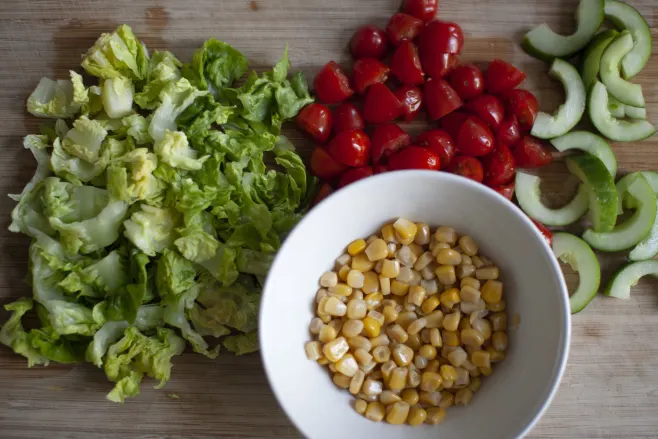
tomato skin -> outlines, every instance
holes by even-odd
[[[457,54],[441,53],[430,50],[425,50],[419,49],[422,68],[427,75],[433,78],[444,78],[454,69],[457,64],[458,58]]]
[[[336,62],[330,60],[318,73],[315,77],[314,82],[315,93],[319,100],[327,104],[338,103],[352,96],[354,92],[350,86],[348,77]]]
[[[505,115],[505,111],[503,106],[499,99],[492,95],[485,94],[477,97],[468,102],[465,106],[465,109],[471,112],[483,120],[487,124],[489,128],[495,131],[498,129]]]
[[[538,103],[536,97],[529,91],[521,89],[514,89],[508,91],[501,95],[504,102],[506,112],[515,116],[519,123],[521,131],[526,132],[530,132],[535,121],[538,111]]]
[[[461,107],[463,103],[455,91],[446,80],[431,78],[426,83],[424,89],[424,94],[426,106],[430,117],[433,121],[439,119]]]
[[[529,218],[535,225],[539,231],[550,247],[552,247],[552,245],[553,237],[551,232],[546,226],[531,218]]]
[[[481,70],[473,64],[465,64],[457,67],[451,72],[449,82],[463,100],[470,100],[482,94],[484,90],[484,76]]]
[[[370,86],[365,98],[363,106],[363,114],[366,121],[375,124],[390,122],[403,114],[403,105],[388,87],[380,83]]]
[[[335,109],[333,115],[333,129],[334,135],[344,131],[353,130],[363,130],[365,126],[365,123],[360,111],[354,104],[348,103],[343,103]]]
[[[513,147],[513,154],[516,165],[519,168],[537,168],[551,163],[554,159],[553,155],[547,144],[543,141],[527,134],[518,142]]]
[[[500,186],[510,182],[515,177],[515,168],[514,159],[511,151],[505,144],[499,143],[490,154],[482,158],[482,161],[484,173],[484,183],[490,187]]]
[[[424,76],[417,48],[411,41],[403,41],[398,47],[390,59],[391,71],[403,84],[410,85],[420,84],[424,82]]]
[[[403,114],[406,122],[410,122],[414,120],[420,112],[423,102],[423,98],[421,90],[418,87],[409,85],[404,85],[394,92],[394,93],[403,106]]]
[[[331,140],[327,148],[327,152],[338,162],[344,165],[352,167],[359,167],[367,164],[370,157],[370,147],[371,143],[369,138],[366,133],[360,130],[351,130],[339,133]]]
[[[420,33],[424,25],[423,21],[410,15],[403,13],[396,13],[390,19],[386,28],[386,32],[390,42],[395,46],[398,46],[401,42],[406,40],[411,41]]]
[[[332,127],[332,116],[329,108],[321,104],[315,103],[311,103],[303,108],[296,117],[296,122],[301,129],[312,137],[315,141],[323,144],[328,140]]]
[[[490,64],[485,74],[485,87],[488,92],[494,94],[498,94],[515,88],[526,78],[526,74],[522,72],[512,65],[499,59],[494,59]]]
[[[438,129],[431,129],[417,136],[414,142],[417,145],[426,147],[438,155],[440,159],[441,168],[444,169],[449,167],[457,151],[457,149],[451,136],[445,131]]]
[[[457,147],[459,152],[464,155],[477,157],[489,154],[494,149],[494,141],[493,134],[484,122],[479,118],[475,116],[468,116],[460,130],[457,139]]]
[[[371,155],[373,164],[378,164],[388,158],[399,150],[405,148],[411,144],[411,138],[405,131],[396,124],[392,123],[382,124],[377,126],[371,137]]]
[[[438,0],[405,0],[402,7],[402,12],[406,13],[419,19],[426,22],[433,19],[437,13],[438,7]]]
[[[364,167],[352,168],[347,170],[340,178],[338,183],[338,187],[342,188],[361,179],[368,177],[373,175],[373,171],[372,167],[368,166],[362,166]]]
[[[389,172],[389,168],[387,164],[377,164],[373,166],[373,170],[374,174],[378,174],[382,173]]]
[[[353,65],[353,82],[355,90],[360,94],[364,93],[369,86],[378,83],[385,83],[389,76],[390,68],[377,59],[371,58],[363,58],[356,61]]]
[[[324,199],[326,198],[334,192],[334,189],[328,183],[324,183],[316,194],[311,204],[313,206],[314,206]]]
[[[491,189],[497,192],[504,197],[511,201],[512,201],[514,195],[515,189],[515,181],[511,181],[511,182],[505,185],[493,187],[491,187]]]
[[[397,152],[390,157],[388,165],[391,171],[410,169],[436,170],[440,169],[440,157],[430,150],[419,146],[410,146]]]
[[[496,140],[507,145],[515,145],[521,138],[520,127],[518,121],[514,115],[508,115],[501,123],[497,131],[497,135]]]
[[[373,58],[380,59],[384,57],[388,48],[388,41],[385,32],[377,26],[371,25],[366,25],[357,29],[353,35],[350,44],[350,49],[353,57],[357,59],[364,58]]]
[[[314,175],[323,180],[332,180],[342,174],[348,167],[343,164],[338,162],[323,148],[317,145],[312,152],[310,160],[310,168]]]
[[[469,116],[469,114],[465,112],[461,111],[455,111],[445,116],[440,120],[440,124],[441,128],[449,134],[453,140],[457,140],[460,131],[463,124]]]
[[[427,52],[431,50],[441,53],[445,53],[460,54],[463,47],[464,39],[462,30],[460,26],[453,22],[449,22],[438,20],[432,20],[426,24],[419,36],[419,40],[418,44],[422,51]]]
[[[480,183],[483,181],[483,168],[481,163],[476,157],[458,156],[453,159],[451,166],[448,169],[449,172],[468,178]]]

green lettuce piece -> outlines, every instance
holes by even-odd
[[[198,158],[198,153],[190,147],[186,136],[183,132],[177,131],[173,132],[167,131],[162,139],[156,142],[154,149],[155,152],[162,161],[173,167],[192,171],[201,169],[203,164],[209,157],[208,155]]]
[[[222,286],[215,281],[206,279],[201,285],[197,300],[205,309],[199,314],[218,323],[243,332],[249,332],[255,330],[257,326],[257,318],[260,299],[260,291],[253,282],[250,286],[239,279],[230,286]]]
[[[129,26],[121,25],[112,34],[102,34],[83,58],[82,67],[91,75],[105,79],[124,76],[134,80],[140,80],[144,78],[147,72],[148,62],[148,55],[145,47],[135,36]]]
[[[157,263],[156,284],[160,295],[166,302],[170,296],[175,297],[187,292],[195,286],[196,270],[191,262],[182,257],[175,250],[164,249],[163,253]]]
[[[140,252],[136,249],[132,249],[130,256],[130,265],[129,270],[130,282],[124,278],[122,283],[112,290],[112,294],[108,297],[105,315],[112,320],[125,320],[133,324],[137,318],[141,306],[147,296],[148,284],[149,276],[147,270],[147,266],[149,262],[148,256]]]
[[[229,351],[234,353],[237,355],[241,355],[251,353],[257,351],[259,348],[258,331],[252,331],[245,334],[232,335],[227,337],[223,340],[223,344]]]
[[[180,67],[183,65],[171,52],[165,51],[155,51],[152,55],[149,61],[147,80],[141,91],[135,94],[134,99],[135,103],[143,109],[155,109],[160,103],[160,95],[163,90],[169,83],[178,81],[181,77]]]
[[[236,261],[237,269],[240,273],[244,273],[262,276],[266,276],[273,261],[275,255],[271,253],[264,253],[259,251],[255,251],[247,248],[240,248],[238,252]]]
[[[153,140],[148,131],[149,122],[147,120],[144,116],[137,114],[132,114],[122,119],[121,122],[126,130],[127,135],[132,137],[137,145],[145,145],[152,144]]]
[[[33,116],[48,118],[69,118],[75,115],[80,109],[80,105],[74,102],[74,88],[71,80],[59,80],[55,81],[45,77],[40,80],[36,88],[29,97],[27,101],[27,109]]]
[[[187,79],[182,78],[179,80],[168,84],[160,93],[160,99],[161,103],[152,115],[149,131],[153,139],[157,142],[162,139],[167,131],[176,131],[176,120],[198,97],[206,95],[208,91],[201,91],[191,85]]]
[[[133,97],[134,93],[132,81],[125,77],[119,76],[117,77],[105,79],[103,83],[102,94],[103,107],[107,115],[111,118],[122,118],[131,114],[132,112]]]
[[[38,183],[47,177],[52,174],[50,163],[50,157],[47,150],[48,146],[48,137],[44,135],[27,135],[23,141],[24,148],[30,150],[34,157],[37,163],[37,167],[33,176],[24,188],[21,194],[9,195],[14,201],[19,201],[22,196],[27,193]]]
[[[190,309],[189,309],[187,314],[196,332],[202,336],[210,336],[218,338],[231,333],[229,328],[223,324],[218,322],[213,314],[205,312],[205,309],[196,304]]]
[[[127,261],[120,255],[119,251],[115,250],[100,260],[80,270],[73,271],[66,276],[58,285],[70,294],[79,293],[80,296],[94,297],[100,299],[104,298],[108,294],[115,293],[124,286],[128,279],[127,270]]]
[[[193,85],[202,90],[209,90],[216,96],[222,97],[224,89],[231,87],[234,81],[242,77],[247,68],[247,59],[238,51],[226,43],[211,38],[204,43],[202,47],[195,52],[192,62],[184,66],[183,72],[183,76],[189,80]]]
[[[233,284],[239,275],[236,264],[236,257],[237,255],[235,250],[223,244],[218,244],[215,254],[209,259],[200,262],[200,265],[204,267],[213,277],[223,285],[229,285]]]
[[[214,96],[209,94],[199,97],[179,115],[176,120],[177,126],[185,132],[186,136],[194,142],[201,144],[203,143],[203,138],[209,134],[214,124],[222,125],[227,123],[235,114],[235,106],[225,106],[215,101]]]
[[[212,216],[204,211],[199,211],[192,215],[186,215],[185,220],[185,227],[179,228],[177,231],[180,236],[174,243],[179,252],[187,259],[194,262],[201,263],[213,257],[216,253],[219,246],[212,222]]]
[[[108,190],[114,199],[125,201],[132,203],[138,200],[151,201],[156,202],[164,190],[164,184],[157,178],[153,174],[158,165],[157,156],[146,148],[138,148],[127,153],[113,160],[107,170],[107,184]]]
[[[130,218],[124,222],[125,232],[125,236],[138,248],[144,253],[149,256],[154,256],[162,251],[166,248],[171,246],[177,237],[176,230],[180,222],[180,216],[173,209],[167,208],[159,208],[141,203],[141,210],[134,212]]]
[[[58,137],[53,144],[52,154],[50,158],[50,164],[53,171],[57,176],[75,183],[88,182],[101,175],[104,171],[106,167],[106,163],[101,159],[95,163],[90,163],[87,161],[69,154],[63,149],[61,141]]]
[[[6,310],[12,313],[10,317],[0,330],[0,343],[10,347],[14,352],[27,358],[28,362],[28,367],[41,364],[47,365],[49,360],[39,353],[39,351],[32,346],[29,338],[29,334],[25,331],[21,322],[23,315],[32,309],[34,305],[33,300],[28,298],[23,298],[4,306]]]
[[[89,308],[81,304],[64,300],[49,300],[42,303],[47,312],[48,320],[49,324],[57,334],[62,335],[80,334],[86,336],[91,336],[103,325],[104,320],[101,312]]]
[[[44,328],[42,329],[32,329],[28,336],[31,344],[33,348],[50,361],[67,364],[83,362],[85,351],[89,341],[85,338],[81,338],[76,336],[61,336],[55,332],[52,328]]]
[[[108,133],[98,121],[89,119],[85,116],[82,116],[73,123],[73,128],[68,131],[62,143],[62,148],[71,155],[79,158],[91,163],[96,163],[100,158],[102,144]]]

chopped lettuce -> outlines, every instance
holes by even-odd
[[[82,67],[91,75],[104,79],[120,77],[124,76],[134,80],[142,80],[146,74],[148,63],[148,55],[145,47],[136,37],[129,26],[121,25],[112,34],[102,34],[83,58]]]
[[[125,229],[125,235],[136,247],[149,256],[154,256],[172,245],[177,236],[175,231],[180,221],[179,215],[170,208],[159,208],[151,206],[142,203],[140,211],[135,211],[129,219],[125,221],[124,225]]]
[[[59,80],[55,81],[45,77],[42,78],[37,87],[28,98],[27,105],[27,111],[38,117],[51,118],[69,118],[75,115],[81,107],[74,100],[74,90],[73,83],[69,80]]]
[[[104,81],[102,91],[103,108],[108,116],[112,118],[121,118],[127,116],[132,113],[133,95],[134,94],[132,82],[127,77],[119,76],[120,77],[109,78]]]
[[[231,87],[236,79],[240,79],[247,69],[247,59],[238,51],[226,43],[211,38],[204,43],[202,47],[195,52],[192,62],[184,67],[183,75],[195,86],[201,90],[209,90],[216,96],[222,96],[224,90]]]
[[[198,152],[190,147],[186,135],[182,132],[178,131],[172,132],[167,130],[161,140],[157,141],[154,147],[154,151],[163,162],[175,168],[192,171],[201,169],[203,164],[209,157],[208,155],[202,157],[198,157]]]

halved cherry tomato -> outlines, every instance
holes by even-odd
[[[409,122],[413,121],[421,110],[423,100],[421,91],[418,87],[409,85],[404,85],[394,92],[394,93],[403,106],[404,121]]]
[[[465,109],[476,115],[480,118],[494,131],[498,129],[505,115],[505,112],[502,104],[499,99],[492,95],[485,94],[476,97],[468,102],[465,106]]]
[[[323,180],[331,180],[342,174],[347,168],[347,166],[338,162],[323,148],[317,145],[312,152],[310,159],[310,168],[314,175]]]
[[[465,121],[469,116],[469,114],[462,111],[455,111],[445,116],[440,120],[440,124],[441,128],[449,134],[453,140],[456,140],[458,136],[462,126]]]
[[[405,41],[401,43],[392,56],[390,62],[392,73],[404,84],[415,85],[424,82],[424,73],[422,69],[417,47],[411,41]]]
[[[362,166],[364,167],[352,168],[347,170],[340,178],[338,183],[338,187],[341,188],[346,186],[354,182],[359,180],[373,175],[373,171],[372,167],[368,166]]]
[[[513,153],[516,165],[519,168],[534,168],[543,166],[551,163],[554,158],[547,144],[541,140],[529,135],[525,136],[513,146]]]
[[[551,246],[552,248],[552,241],[553,239],[551,231],[544,225],[535,220],[531,218],[530,219],[535,225],[538,229],[541,234],[547,242],[550,248]]]
[[[494,147],[494,140],[492,132],[482,120],[476,116],[468,116],[461,128],[457,140],[457,148],[460,153],[467,156],[484,156],[490,153]]]
[[[417,136],[414,142],[416,144],[428,148],[439,156],[442,170],[449,167],[453,158],[456,154],[457,150],[453,140],[447,132],[439,129],[431,129]]]
[[[377,125],[371,137],[371,151],[372,163],[377,164],[385,160],[397,151],[410,145],[411,139],[409,135],[401,128],[397,124],[391,123]]]
[[[530,132],[535,121],[538,111],[538,103],[536,97],[529,91],[521,89],[514,89],[506,92],[501,96],[505,104],[505,109],[507,113],[516,116],[520,126],[520,129],[524,132]]]
[[[465,64],[455,68],[450,75],[449,82],[463,100],[469,100],[483,93],[484,89],[484,77],[482,72],[479,68],[472,64]]]
[[[314,82],[315,93],[320,101],[331,104],[340,102],[352,96],[354,92],[350,86],[348,78],[339,65],[333,61],[329,61],[315,77]]]
[[[393,93],[385,84],[377,83],[369,87],[363,106],[363,112],[365,120],[371,123],[383,123],[390,122],[403,114],[403,105]]]
[[[485,88],[489,93],[496,94],[504,92],[515,88],[526,78],[526,74],[522,72],[510,64],[499,59],[495,59],[490,64],[485,74]]]
[[[493,187],[490,189],[492,189],[500,194],[504,197],[511,201],[512,201],[514,195],[515,187],[515,181],[513,181],[505,185]]]
[[[423,21],[422,21],[417,18],[407,14],[401,13],[396,13],[391,18],[386,28],[386,32],[391,43],[396,46],[400,44],[401,42],[406,40],[411,41],[420,33],[424,25]]]
[[[386,172],[389,172],[389,168],[387,164],[377,164],[373,166],[373,170],[374,174],[378,174]]]
[[[459,25],[453,22],[449,22],[438,20],[433,20],[427,23],[420,34],[418,43],[422,52],[426,52],[432,50],[441,53],[449,53],[458,54],[461,52],[464,42],[464,38],[462,30]]]
[[[354,104],[348,103],[343,103],[335,109],[333,115],[333,130],[335,134],[345,131],[357,129],[358,130],[363,130],[365,125],[364,120],[359,110]]]
[[[377,26],[370,25],[366,25],[357,29],[350,42],[350,47],[352,55],[357,59],[362,58],[374,58],[379,59],[383,58],[386,53],[388,46],[387,38],[385,32]]]
[[[448,169],[449,172],[468,178],[481,183],[483,179],[483,168],[481,163],[476,157],[458,156],[453,159],[451,166]]]
[[[405,0],[402,7],[402,11],[405,13],[413,16],[424,21],[428,21],[433,19],[437,13],[438,7],[438,0]]]
[[[320,143],[325,143],[328,139],[331,132],[332,124],[332,116],[329,108],[321,104],[315,103],[311,103],[303,108],[296,117],[297,124],[316,141]]]
[[[376,83],[385,83],[388,78],[390,68],[377,59],[371,58],[363,58],[356,61],[353,65],[353,83],[356,90],[359,94],[365,92],[368,87]]]
[[[484,183],[489,186],[499,186],[507,183],[514,178],[515,170],[514,158],[509,148],[505,144],[499,143],[490,154],[482,158],[482,161],[484,173]]]
[[[431,78],[426,83],[424,89],[424,96],[428,112],[432,120],[437,120],[461,107],[463,103],[453,88],[444,80],[436,78]]]
[[[501,123],[497,131],[496,141],[509,145],[514,145],[521,139],[520,129],[518,121],[514,115],[508,115]]]
[[[324,183],[316,194],[313,200],[311,205],[314,206],[334,192],[333,188],[328,183]]]
[[[343,131],[336,135],[330,142],[327,148],[327,152],[337,161],[345,165],[353,167],[359,167],[368,163],[370,156],[370,140],[366,133],[360,130]]]
[[[410,146],[399,151],[390,157],[388,165],[391,171],[409,169],[413,169],[436,170],[440,169],[440,159],[438,155],[428,149],[417,146]]]
[[[424,50],[426,51],[419,50],[422,68],[427,75],[434,78],[442,78],[446,76],[454,69],[457,64],[458,58],[457,54],[443,53],[436,52],[432,50]]]

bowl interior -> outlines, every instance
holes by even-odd
[[[332,196],[311,211],[287,238],[273,265],[265,287],[260,312],[260,339],[265,369],[275,394],[287,414],[305,436],[315,439],[376,437],[382,439],[406,437],[421,438],[464,439],[478,437],[509,438],[521,436],[532,427],[550,401],[562,375],[568,352],[570,318],[566,288],[559,268],[548,247],[532,224],[518,208],[486,187],[466,179],[443,173],[420,171],[407,171],[383,174],[356,183]],[[334,260],[353,239],[370,236],[384,224],[399,217],[456,228],[459,234],[470,234],[480,246],[480,252],[493,260],[500,268],[510,325],[509,336],[510,344],[506,360],[495,366],[493,375],[484,379],[470,406],[448,409],[445,422],[438,426],[407,427],[370,422],[352,409],[353,396],[335,387],[326,368],[306,359],[303,345],[309,340],[308,324],[313,316],[313,304],[320,274],[333,267]]]

